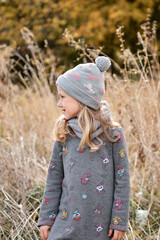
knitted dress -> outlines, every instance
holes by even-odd
[[[98,125],[96,130],[92,135],[93,141],[97,141],[94,139],[97,135],[103,142],[103,144],[97,152],[90,152],[90,149],[86,145],[81,149],[78,148],[82,134],[81,130],[78,125],[77,119],[71,119],[68,122],[73,131],[72,136],[68,135],[65,143],[55,142],[48,170],[46,185],[40,212],[40,218],[38,222],[38,226],[44,225],[48,225],[52,226],[51,230],[49,234],[48,240],[62,240],[66,239],[71,240],[92,240],[96,239],[101,240],[111,239],[108,236],[109,228],[125,231],[127,231],[129,212],[129,192],[130,188],[129,173],[129,168],[126,144],[123,128],[119,127],[113,130],[109,133],[112,138],[116,137],[117,133],[121,136],[118,141],[114,143],[107,140],[102,132],[102,128]]]

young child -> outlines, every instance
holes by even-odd
[[[59,76],[56,83],[60,99],[57,106],[62,109],[63,114],[57,122],[55,126],[55,133],[56,139],[49,165],[46,186],[40,211],[40,218],[38,222],[42,240],[57,240],[95,240],[93,239],[104,240],[110,239],[115,240],[119,240],[124,236],[127,229],[129,213],[129,192],[130,188],[129,171],[126,143],[123,129],[116,123],[111,118],[108,104],[102,101],[104,90],[104,75],[101,73],[105,71],[110,67],[110,60],[105,57],[97,57],[94,63],[81,64]]]

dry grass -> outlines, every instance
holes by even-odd
[[[0,157],[1,167],[0,171],[1,179],[0,189],[1,187],[0,200],[1,205],[0,212],[0,228],[2,239],[14,239],[38,239],[39,234],[37,229],[35,220],[38,213],[36,209],[39,209],[41,199],[46,176],[47,167],[53,143],[51,136],[54,124],[57,114],[55,100],[52,94],[42,97],[38,92],[33,93],[32,89],[28,89],[18,94],[10,96],[0,102],[1,115],[0,120]]]
[[[159,117],[160,107],[158,104],[159,101],[157,96],[158,90],[160,93],[160,81],[157,85],[156,92],[154,93],[150,91],[150,83],[140,82],[142,83],[122,83],[111,78],[110,80],[109,97],[109,101],[115,117],[121,124],[124,127],[126,135],[130,161],[131,183],[131,196],[130,219],[130,229],[128,239],[158,239],[159,220],[160,208],[160,200],[159,202],[160,194],[159,189],[160,175],[158,170],[160,166],[160,148]],[[138,210],[148,210],[149,215],[147,223],[143,226],[136,222],[136,215]]]
[[[55,120],[59,114],[56,106],[56,102],[54,97],[50,90],[46,75],[35,70],[33,64],[28,65],[26,76],[32,80],[32,84],[28,85],[31,81],[25,81],[25,79],[21,74],[21,79],[26,87],[25,89],[19,88],[14,85],[11,80],[17,73],[13,71],[5,71],[10,68],[9,62],[13,52],[5,46],[3,46],[3,57],[0,62],[1,67],[0,78],[1,76],[0,87],[0,162],[1,166],[0,171],[1,180],[0,185],[0,233],[1,239],[40,239],[39,235],[39,231],[36,225],[37,218],[44,187],[47,169],[53,143],[51,136]],[[143,45],[143,51],[138,50],[136,55],[131,54],[129,50],[124,48],[122,41],[121,50],[121,56],[124,62],[124,68],[120,68],[114,61],[113,65],[119,69],[122,77],[114,75],[110,73],[106,74],[107,84],[106,98],[110,104],[112,113],[115,120],[119,121],[125,130],[128,145],[131,177],[131,192],[130,215],[129,231],[125,239],[134,240],[141,239],[145,240],[160,239],[160,223],[160,193],[158,184],[160,180],[160,113],[160,78],[158,58],[155,42],[152,35],[145,35],[145,28],[143,34],[138,36]],[[77,49],[83,50],[81,57],[90,57],[91,61],[97,54],[102,53],[100,49],[92,52],[86,49],[82,49],[67,31],[65,36],[75,45]],[[140,223],[136,218],[138,210],[148,210],[148,216],[144,224]],[[119,36],[123,41],[122,27],[119,31]],[[37,57],[41,65],[43,60],[34,55],[34,63]]]

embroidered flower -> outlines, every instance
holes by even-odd
[[[92,176],[88,173],[89,174],[84,174],[81,178],[81,183],[83,184],[87,184],[89,181],[91,177]]]
[[[123,176],[124,172],[124,168],[120,167],[118,167],[118,174],[120,177]]]
[[[79,221],[81,218],[80,214],[78,210],[78,209],[74,212],[73,217],[73,219],[77,221]]]
[[[121,210],[121,209],[123,205],[122,200],[118,199],[117,198],[114,209],[117,211],[117,210]]]
[[[95,93],[93,89],[92,88],[92,84],[90,83],[86,84],[83,84],[84,87],[88,88],[89,92],[92,94],[94,94]]]
[[[97,237],[100,236],[100,235],[102,232],[104,228],[102,224],[100,223],[98,223],[95,225],[96,229],[96,235]]]
[[[125,157],[125,154],[126,150],[125,149],[121,149],[119,153],[121,157]]]
[[[120,224],[122,221],[123,220],[119,217],[117,215],[114,219],[113,217],[113,224],[116,225]]]
[[[119,140],[118,141],[119,143],[123,142],[123,136],[121,132],[119,130],[117,133],[117,136],[119,136]]]
[[[56,215],[53,211],[49,216],[50,220],[54,221],[56,217]]]

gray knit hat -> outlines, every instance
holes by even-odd
[[[56,84],[62,88],[64,92],[76,99],[82,103],[96,110],[99,108],[103,95],[105,91],[104,79],[104,75],[101,73],[105,71],[110,67],[111,63],[109,59],[103,56],[100,56],[95,59],[95,63],[92,63],[80,64],[61,75],[57,78]]]

